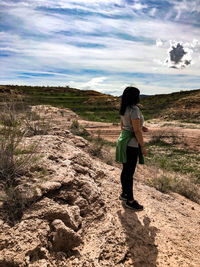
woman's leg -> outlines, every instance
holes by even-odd
[[[138,152],[138,148],[131,147],[127,146],[127,162],[123,164],[123,167],[121,175],[122,193],[122,194],[127,196],[127,200],[133,200],[133,177],[135,170],[137,162]]]
[[[126,170],[124,162],[123,165],[120,180],[121,178],[122,192],[122,196],[125,197],[127,196],[127,192],[126,181]]]

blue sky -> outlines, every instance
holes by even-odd
[[[82,89],[91,89],[115,95],[120,95],[125,87],[129,85],[137,86],[143,94],[153,94],[170,93],[175,91],[196,89],[200,88],[200,0],[140,0],[28,0],[1,0],[0,5],[0,84],[50,85],[69,86]]]

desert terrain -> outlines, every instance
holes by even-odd
[[[23,205],[16,206],[11,201],[13,196],[6,194],[2,182],[1,189],[0,212],[0,266],[5,267],[27,266],[40,267],[52,266],[105,267],[163,267],[167,266],[176,267],[199,267],[200,236],[200,205],[176,193],[170,192],[165,194],[145,184],[144,180],[155,176],[155,169],[145,165],[138,165],[135,176],[134,189],[135,198],[144,205],[144,211],[136,212],[125,208],[123,201],[119,201],[121,165],[117,164],[107,164],[100,158],[91,153],[94,148],[91,143],[82,137],[73,134],[70,127],[73,121],[77,120],[87,131],[94,135],[99,135],[106,140],[115,142],[120,132],[119,126],[106,123],[98,123],[81,120],[78,115],[68,109],[62,109],[49,106],[34,106],[31,111],[37,113],[49,123],[48,131],[23,137],[23,144],[28,145],[37,143],[37,155],[41,158],[37,165],[30,168],[27,174],[18,179],[13,189],[18,201],[23,200]],[[199,145],[200,129],[194,125],[190,125],[190,129],[179,126],[171,126],[167,127],[165,122],[157,121],[149,121],[146,125],[150,129],[145,138],[146,142],[159,133],[175,133],[182,139],[185,147],[191,146],[199,151]],[[177,142],[177,146],[181,146],[181,142]]]

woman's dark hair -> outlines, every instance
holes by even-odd
[[[122,97],[120,111],[120,115],[124,115],[125,111],[128,106],[137,105],[135,104],[139,103],[139,98],[140,92],[138,88],[134,87],[127,87],[124,91]]]

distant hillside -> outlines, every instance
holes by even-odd
[[[2,85],[0,88],[0,97],[1,101],[9,100],[13,97],[15,99],[23,99],[27,103],[32,105],[43,104],[47,104],[58,107],[64,107],[69,108],[85,119],[89,120],[111,122],[119,122],[119,108],[120,98],[116,97],[91,90],[80,90],[75,88],[65,87],[55,87],[23,86],[18,86]]]
[[[190,122],[200,122],[200,89],[196,90],[186,91],[177,92],[169,94],[164,94],[145,97],[141,99],[141,103],[143,107],[143,112],[146,119],[156,118],[158,117],[162,117],[166,119],[182,120]]]
[[[47,104],[59,107],[66,107],[71,109],[79,115],[88,120],[111,122],[119,122],[120,117],[119,116],[120,98],[105,94],[92,90],[80,90],[75,88],[65,87],[60,87],[18,86],[2,85],[0,88],[0,94],[1,102],[11,98],[18,99],[23,99],[26,103],[34,105],[41,104]],[[161,117],[165,119],[170,119],[181,120],[191,122],[200,122],[200,89],[196,90],[184,91],[169,94],[153,95],[150,96],[142,95],[140,103],[142,108],[145,119],[149,119]]]

